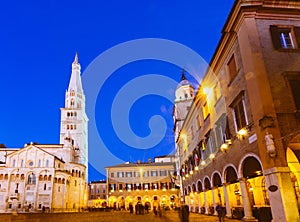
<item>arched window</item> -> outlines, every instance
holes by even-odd
[[[29,173],[28,180],[28,184],[36,184],[36,175],[32,173],[30,175]]]

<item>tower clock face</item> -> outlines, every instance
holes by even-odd
[[[3,163],[7,162],[6,161],[6,152],[4,151],[0,151],[0,164]]]

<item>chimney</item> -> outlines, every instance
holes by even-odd
[[[150,157],[149,159],[148,157],[148,163],[151,163],[152,162]]]

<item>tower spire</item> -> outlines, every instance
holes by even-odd
[[[78,51],[76,51],[75,57],[73,63],[78,64],[79,64],[78,59]]]
[[[68,91],[73,91],[81,93],[83,92],[82,87],[81,78],[80,76],[81,72],[81,68],[78,57],[78,52],[76,52],[74,60],[72,64],[72,72],[70,81],[68,89]]]
[[[185,73],[185,69],[183,68],[182,70],[181,81],[184,80],[186,80]]]

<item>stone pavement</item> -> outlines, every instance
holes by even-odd
[[[148,214],[142,215],[130,214],[129,212],[121,211],[112,211],[110,212],[93,212],[71,213],[24,213],[15,215],[11,214],[0,214],[0,221],[7,222],[22,222],[84,222],[145,222],[180,222],[179,217],[179,213],[176,211],[164,211],[162,217],[156,216],[151,212]],[[194,213],[190,213],[189,222],[218,222],[218,218],[215,216],[208,216]],[[226,218],[225,221],[228,222],[238,222],[239,220],[230,219]]]

